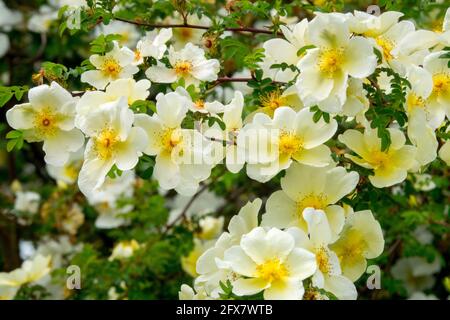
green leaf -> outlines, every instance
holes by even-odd
[[[297,56],[299,57],[303,56],[306,52],[306,51],[310,49],[315,48],[315,46],[313,45],[308,45],[304,46],[297,51]]]

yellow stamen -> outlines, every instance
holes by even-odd
[[[383,152],[379,150],[373,150],[370,154],[370,159],[368,159],[368,161],[374,168],[375,169],[382,169],[389,165],[390,159],[388,152]]]
[[[332,249],[337,255],[342,266],[343,265],[347,265],[352,266],[360,260],[364,253],[366,249],[367,245],[365,240],[363,236],[359,231],[354,229],[351,229],[345,233],[339,241],[336,246],[332,247]]]
[[[321,246],[321,247],[315,249],[316,260],[318,268],[322,273],[327,274],[331,271],[331,266],[330,266],[328,254],[325,248]]]
[[[204,100],[198,99],[200,100],[195,101],[194,104],[195,108],[201,110],[203,110],[205,108],[205,104]]]
[[[433,94],[439,95],[444,94],[450,91],[450,74],[444,73],[441,73],[433,75]]]
[[[183,138],[180,130],[178,129],[167,129],[163,135],[162,140],[161,138],[162,144],[163,146],[166,151],[170,152],[178,145],[182,142]]]
[[[303,142],[301,138],[293,134],[284,132],[280,134],[279,143],[279,151],[280,155],[285,156],[289,156],[289,157],[303,149]]]
[[[102,65],[101,70],[105,75],[114,78],[118,77],[118,76],[122,70],[122,68],[116,59],[112,58],[106,58]]]
[[[192,63],[188,61],[179,61],[175,64],[174,68],[177,75],[185,76],[189,74],[192,70]]]
[[[384,58],[389,61],[393,59],[393,55],[391,53],[395,46],[395,43],[388,39],[383,37],[384,36],[377,36],[379,37],[375,38],[376,43],[381,47]]]
[[[408,112],[410,112],[416,108],[424,108],[425,106],[425,102],[423,98],[417,95],[413,92],[410,92],[408,95],[407,100],[407,104]]]
[[[313,208],[317,210],[324,210],[327,206],[328,204],[326,195],[322,193],[316,195],[312,193],[308,195],[297,201],[297,212],[300,218],[303,219],[303,212],[305,208]]]
[[[289,272],[285,266],[279,259],[275,258],[267,261],[257,266],[256,270],[257,274],[257,277],[264,280],[268,282],[271,282],[282,279],[287,276],[288,276]]]
[[[140,50],[136,49],[134,52],[134,61],[137,62],[142,58]]]
[[[64,167],[64,174],[68,177],[73,180],[76,180],[78,176],[78,174],[79,168],[73,164],[69,164]]]
[[[262,107],[266,108],[272,114],[268,114],[272,116],[274,111],[278,108],[286,105],[286,98],[282,96],[281,90],[280,92],[278,89],[267,94],[260,99],[260,104],[261,102]]]
[[[111,129],[104,129],[95,140],[95,148],[99,157],[99,158],[104,160],[109,159],[113,156],[115,149],[116,145],[119,141],[119,138],[115,130]]]
[[[321,51],[319,58],[319,67],[322,73],[329,77],[333,77],[336,72],[340,69],[343,63],[344,57],[344,53],[343,49],[338,48],[336,49],[328,49]]]
[[[48,137],[52,136],[56,133],[57,129],[57,124],[60,120],[58,115],[53,112],[50,108],[44,108],[38,112],[35,117],[34,122],[37,131],[40,135],[44,137]]]

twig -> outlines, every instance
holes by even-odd
[[[186,23],[176,24],[167,24],[149,23],[126,19],[122,18],[116,17],[113,19],[120,21],[140,26],[151,28],[188,28],[193,29],[210,30],[210,26],[194,25]],[[267,34],[280,36],[284,35],[280,32],[273,33],[275,32],[269,30],[261,29],[250,27],[229,27],[224,29],[225,31],[238,32],[246,32],[262,34]]]
[[[197,198],[222,176],[225,174],[226,170],[223,170],[222,172],[213,178],[212,178],[210,182],[203,185],[191,198],[185,206],[179,216],[176,217],[171,223],[167,225],[163,233],[164,234],[168,232],[178,221],[187,219],[187,213],[189,209]]]

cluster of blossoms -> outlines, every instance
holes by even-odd
[[[391,187],[404,181],[409,173],[421,173],[438,156],[450,166],[450,141],[439,140],[435,132],[447,124],[450,114],[450,69],[443,48],[450,45],[450,9],[440,32],[417,30],[412,21],[400,20],[402,13],[388,12],[376,16],[357,11],[352,14],[318,13],[312,20],[281,26],[283,37],[269,40],[263,44],[265,57],[258,63],[264,77],[281,86],[262,99],[262,107],[251,113],[246,111],[246,88],[235,90],[227,101],[207,99],[204,89],[205,83],[220,84],[221,65],[219,60],[210,58],[201,47],[189,41],[181,46],[173,29],[151,31],[141,38],[128,36],[124,41],[113,41],[111,51],[89,56],[90,69],[81,74],[80,82],[92,86],[79,97],[54,82],[29,89],[28,102],[7,110],[6,117],[11,128],[21,131],[26,142],[42,142],[49,174],[62,184],[77,183],[80,190],[101,214],[95,223],[98,228],[112,228],[128,224],[121,214],[131,211],[132,206],[116,207],[117,196],[132,192],[131,186],[135,181],[134,170],[142,157],[154,159],[153,177],[162,190],[174,190],[181,195],[192,196],[211,175],[212,169],[222,163],[233,174],[245,169],[248,178],[264,184],[282,172],[281,189],[268,196],[260,223],[258,217],[263,202],[259,198],[246,204],[229,222],[228,231],[221,234],[223,219],[203,218],[194,255],[182,261],[186,270],[195,277],[194,288],[183,285],[180,292],[181,299],[214,299],[261,295],[266,299],[357,299],[355,283],[367,269],[367,259],[377,258],[385,249],[382,229],[370,210],[355,211],[341,200],[358,197],[357,185],[366,178],[348,168],[357,166],[368,170],[367,179],[375,188]],[[396,90],[394,79],[395,75],[408,80],[404,106],[407,119],[404,125],[394,121],[387,129],[390,144],[386,148],[375,121],[365,115],[372,106],[367,91],[373,74],[384,93]],[[173,84],[170,92],[156,92],[154,108],[150,114],[131,107],[137,102],[147,100],[161,84]],[[130,257],[141,244],[131,241],[116,244],[110,260]],[[31,269],[25,265],[19,271],[21,283],[34,282],[49,271],[40,271],[39,277],[21,271]],[[18,288],[9,280],[15,274],[0,275],[0,288]],[[79,214],[74,213],[66,228],[76,230],[82,222]],[[121,171],[121,177],[112,180],[108,173]],[[273,68],[284,64],[293,68]],[[188,120],[198,118],[192,126]]]
[[[264,299],[328,299],[323,290],[332,294],[339,299],[356,299],[358,293],[353,283],[366,271],[367,259],[375,258],[382,253],[384,245],[383,235],[380,225],[374,218],[370,210],[354,212],[351,207],[342,207],[335,204],[342,198],[353,191],[358,181],[358,173],[348,172],[341,167],[316,168],[295,163],[287,170],[285,177],[281,179],[282,190],[273,193],[266,202],[266,210],[259,225],[258,216],[262,203],[260,198],[248,203],[230,221],[227,232],[222,233],[213,246],[205,251],[197,260],[196,269],[198,276],[195,280],[195,291],[187,285],[183,285],[180,292],[180,299],[217,299],[229,295],[223,285],[229,283],[235,296],[251,296],[263,292]],[[298,185],[299,178],[312,180],[311,184]]]

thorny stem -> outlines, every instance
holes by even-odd
[[[113,19],[120,21],[141,26],[152,28],[189,28],[194,29],[209,30],[210,26],[194,25],[186,23],[176,24],[161,24],[149,23],[126,19],[122,18],[116,17]],[[282,36],[282,32],[274,32],[269,30],[261,29],[250,27],[228,27],[223,30],[234,32],[246,32],[264,34],[268,34],[272,35],[275,34],[278,36]]]

